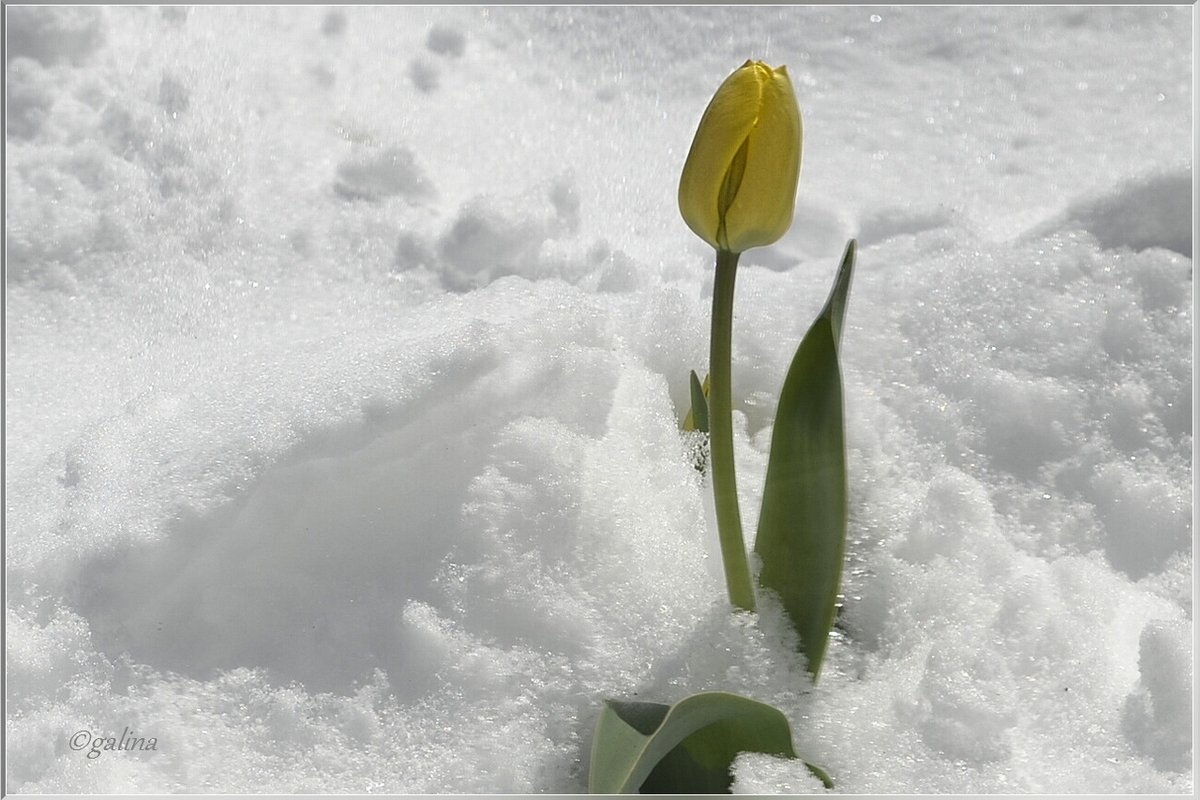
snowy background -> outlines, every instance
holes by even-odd
[[[603,696],[672,701],[705,688],[735,691],[778,705],[791,719],[799,751],[831,770],[840,793],[1190,792],[1192,788],[1192,8],[1174,8],[21,8],[7,9],[6,268],[7,783],[13,792],[582,792],[593,728]],[[805,150],[796,222],[785,240],[742,257],[734,329],[734,393],[743,517],[753,532],[778,389],[794,348],[822,302],[847,237],[862,245],[843,341],[852,511],[844,610],[820,686],[810,693],[776,606],[738,620],[727,609],[709,500],[680,431],[690,370],[705,371],[713,254],[684,226],[674,203],[679,171],[711,92],[749,56],[789,67],[805,117]],[[798,762],[743,755],[734,789],[755,792],[819,790]],[[92,761],[67,746],[77,729],[117,737],[125,727],[158,740],[157,752],[108,753]]]

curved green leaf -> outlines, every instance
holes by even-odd
[[[831,321],[836,345],[840,347],[842,327],[856,256],[856,240],[850,239],[847,244],[834,281],[833,287],[825,305],[819,317],[828,317]]]
[[[855,241],[849,241],[829,299],[798,348],[784,382],[775,423],[754,550],[761,556],[760,585],[777,592],[799,638],[799,645],[813,679],[817,680],[836,612],[836,603],[843,566],[847,515],[847,483],[842,386],[838,347],[855,255]]]
[[[757,752],[795,758],[788,721],[779,710],[757,701],[725,692],[706,692],[687,697],[672,707],[661,704],[607,700],[596,729],[589,778],[590,793],[728,793],[732,782],[730,766],[740,752]],[[805,764],[829,789],[833,780],[820,768]]]

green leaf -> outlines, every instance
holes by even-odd
[[[830,319],[836,343],[840,347],[843,319],[848,298],[852,275],[856,257],[856,240],[850,239],[847,244],[835,278],[834,284],[826,303],[818,318],[826,317]]]
[[[843,566],[847,517],[847,483],[842,382],[837,350],[855,257],[855,241],[849,241],[827,303],[798,348],[783,384],[775,423],[754,550],[761,557],[760,585],[777,592],[799,638],[799,650],[806,658],[813,681],[818,678],[833,621]]]
[[[729,767],[740,752],[756,752],[795,758],[789,723],[781,711],[757,701],[725,692],[708,692],[689,696],[672,707],[663,704],[607,700],[597,725],[591,758],[588,790],[592,793],[728,793],[733,782]],[[829,789],[833,783],[826,772],[806,762],[808,769]]]
[[[691,418],[694,430],[705,432],[709,431],[708,405],[705,387],[701,383],[694,369],[690,374]]]

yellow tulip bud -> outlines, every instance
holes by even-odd
[[[785,67],[774,69],[764,63],[748,61],[725,80],[711,100],[701,120],[683,169],[679,189],[679,208],[686,223],[696,234],[717,249],[736,253],[775,242],[786,233],[792,222],[801,158],[802,123],[796,97]]]

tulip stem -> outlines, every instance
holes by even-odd
[[[710,381],[709,410],[711,469],[715,510],[729,598],[736,608],[751,611],[755,609],[753,586],[743,538],[737,494],[733,446],[731,386],[731,340],[735,278],[739,254],[717,249],[710,348]]]

